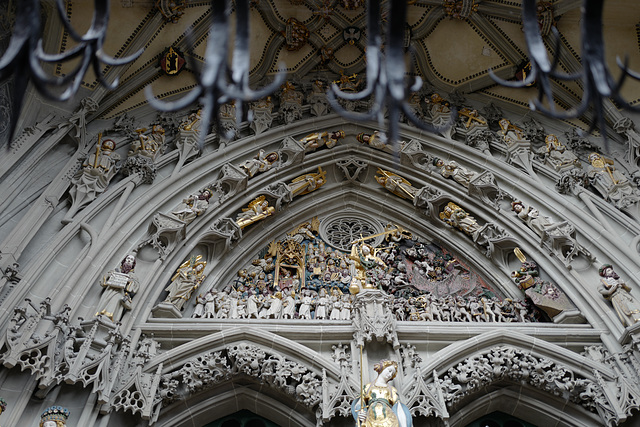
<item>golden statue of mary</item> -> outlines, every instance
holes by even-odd
[[[354,401],[352,405],[352,413],[357,422],[360,427],[412,427],[412,418],[408,407],[400,402],[396,388],[389,384],[395,378],[398,369],[397,362],[389,360],[382,360],[378,364],[374,365],[374,369],[378,374],[374,381],[364,386],[362,392],[361,397]]]

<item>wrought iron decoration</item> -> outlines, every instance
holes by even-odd
[[[387,42],[383,56],[380,29],[380,0],[368,0],[367,18],[368,36],[366,54],[367,67],[366,71],[367,85],[363,91],[352,94],[340,91],[335,82],[331,87],[328,93],[328,99],[333,109],[348,120],[357,121],[367,121],[377,119],[381,124],[383,120],[384,107],[387,107],[389,118],[388,138],[392,144],[397,144],[399,131],[400,113],[404,113],[408,120],[421,129],[434,133],[450,127],[458,113],[452,109],[451,116],[448,123],[441,127],[435,127],[421,121],[413,113],[407,101],[411,93],[419,90],[422,85],[421,77],[416,77],[412,85],[405,85],[406,72],[405,67],[405,47],[404,43],[407,1],[397,1],[389,2]],[[360,100],[373,95],[374,103],[370,111],[364,114],[354,113],[344,110],[337,101],[337,97],[349,100]]]
[[[489,71],[495,81],[506,87],[519,88],[531,86],[535,81],[538,89],[538,98],[530,101],[530,107],[554,118],[561,119],[577,118],[583,115],[591,105],[596,119],[591,123],[589,131],[593,131],[597,123],[603,138],[605,134],[605,112],[603,104],[606,98],[612,98],[621,108],[637,112],[640,110],[630,105],[620,94],[622,84],[627,76],[640,80],[640,75],[628,69],[626,62],[617,61],[623,72],[617,81],[613,78],[606,63],[604,52],[604,42],[602,30],[602,12],[604,0],[583,0],[581,26],[581,48],[582,70],[575,74],[567,74],[558,71],[560,40],[557,28],[551,28],[555,38],[555,55],[552,61],[549,60],[537,20],[536,0],[523,0],[522,9],[522,18],[531,67],[531,73],[522,81],[505,81],[499,78],[490,70]],[[581,103],[572,109],[565,111],[558,111],[555,107],[551,78],[563,80],[581,80],[583,91]],[[549,107],[542,105],[546,99]]]
[[[200,133],[199,142],[201,148],[204,143],[204,139],[211,123],[215,121],[219,133],[229,138],[220,127],[217,118],[221,105],[232,100],[236,100],[237,123],[242,120],[243,108],[242,103],[256,100],[271,94],[284,82],[285,72],[279,72],[271,84],[260,90],[254,91],[249,88],[249,6],[247,0],[239,0],[235,1],[236,11],[236,26],[235,45],[232,65],[230,69],[227,63],[229,49],[229,26],[227,16],[228,1],[211,0],[212,21],[209,31],[209,39],[216,41],[207,43],[204,66],[199,74],[197,87],[179,101],[165,103],[154,98],[150,86],[146,88],[145,93],[150,104],[155,108],[162,111],[177,111],[199,101],[202,106],[202,127],[205,131]]]
[[[13,135],[27,85],[31,81],[39,92],[51,99],[61,101],[71,99],[77,92],[88,67],[92,66],[100,83],[113,90],[118,82],[108,83],[101,71],[101,64],[116,66],[127,64],[141,54],[141,51],[125,58],[111,58],[102,51],[109,17],[110,0],[94,0],[95,8],[91,26],[82,37],[71,28],[66,16],[63,0],[56,0],[58,12],[65,26],[78,45],[66,52],[58,54],[46,54],[42,48],[40,0],[21,0],[16,2],[17,16],[9,46],[0,59],[0,81],[14,75],[14,106],[10,126]],[[522,13],[525,36],[531,63],[531,74],[522,82],[503,81],[493,75],[495,80],[508,87],[524,87],[536,81],[539,97],[531,102],[531,107],[555,118],[564,119],[582,116],[591,106],[596,117],[592,129],[597,123],[602,131],[605,125],[604,100],[610,98],[623,108],[640,112],[620,96],[620,87],[627,76],[640,80],[640,74],[628,69],[626,62],[618,61],[623,73],[616,82],[605,63],[602,27],[602,11],[604,0],[583,0],[581,30],[582,71],[572,75],[558,72],[558,55],[550,61],[538,25],[535,0],[523,0]],[[412,84],[406,84],[404,33],[407,9],[407,0],[388,1],[389,12],[384,55],[382,49],[380,0],[369,0],[367,11],[368,26],[367,59],[367,87],[359,93],[343,93],[334,84],[328,94],[330,103],[337,112],[349,120],[383,120],[383,107],[387,108],[389,115],[388,138],[394,142],[398,138],[400,113],[419,128],[433,132],[441,130],[420,121],[412,112],[406,101],[411,92],[418,90],[422,83],[420,78],[415,78]],[[204,65],[198,79],[198,86],[182,100],[169,103],[160,102],[151,96],[151,89],[147,88],[147,94],[152,106],[164,111],[181,109],[199,100],[203,105],[203,125],[208,126],[215,119],[222,104],[234,100],[239,103],[236,109],[238,115],[243,113],[242,103],[261,98],[276,90],[284,79],[284,73],[279,73],[274,82],[266,88],[256,91],[249,90],[249,0],[235,0],[237,19],[234,56],[230,67],[227,61],[230,27],[227,21],[229,1],[211,0],[212,19],[210,35],[217,43],[208,43]],[[552,79],[581,80],[584,91],[581,103],[568,111],[560,111],[556,108],[553,96]],[[58,62],[65,61],[81,56],[80,64],[64,77],[49,76],[41,66],[41,62]],[[363,99],[369,96],[375,97],[373,107],[368,113],[358,114],[346,111],[338,104],[338,97],[349,100]],[[561,45],[556,31],[556,48]]]
[[[117,78],[111,83],[107,82],[101,70],[101,63],[113,66],[124,65],[132,61],[142,54],[142,49],[132,55],[122,58],[112,58],[104,53],[102,49],[105,40],[109,18],[110,0],[94,0],[94,11],[91,26],[83,36],[79,35],[71,26],[67,18],[64,5],[62,0],[55,0],[60,18],[69,34],[77,41],[78,45],[66,52],[55,54],[47,54],[42,49],[40,0],[19,0],[16,7],[17,16],[9,46],[0,59],[0,81],[14,75],[13,108],[9,136],[13,135],[28,82],[32,82],[37,90],[47,98],[57,101],[65,101],[71,99],[77,92],[90,65],[92,66],[99,82],[110,90],[116,89],[118,82]],[[79,65],[64,77],[51,77],[41,68],[40,61],[54,63],[66,61],[78,57],[82,58]],[[57,91],[51,91],[54,87],[62,88]]]

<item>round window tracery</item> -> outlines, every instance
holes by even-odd
[[[385,230],[379,222],[367,219],[360,216],[346,216],[342,215],[338,217],[329,218],[321,224],[320,233],[323,240],[336,248],[346,251],[351,249],[352,242],[360,238],[380,233]],[[369,241],[374,247],[380,244],[385,236],[379,236]]]

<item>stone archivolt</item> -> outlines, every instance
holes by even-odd
[[[311,209],[376,212],[372,216],[417,225],[409,231],[416,235],[441,235],[437,242],[418,238],[401,238],[376,245],[384,264],[370,273],[371,282],[382,288],[382,298],[366,301],[363,295],[359,305],[347,292],[348,284],[338,279],[352,275],[329,269],[329,243],[324,241],[324,263],[317,272],[304,266],[305,285],[312,293],[308,321],[316,321],[321,288],[327,288],[329,321],[317,324],[324,329],[331,319],[333,287],[340,292],[342,305],[350,304],[350,318],[342,317],[334,324],[363,344],[382,339],[397,349],[408,342],[403,333],[418,325],[407,322],[414,313],[431,328],[440,321],[470,321],[494,321],[485,303],[492,306],[496,322],[527,319],[515,305],[515,284],[494,281],[501,271],[506,276],[514,267],[508,256],[516,242],[526,244],[528,252],[542,259],[540,267],[570,290],[581,281],[568,273],[567,265],[532,249],[538,244],[528,228],[507,208],[514,195],[522,196],[524,190],[506,186],[505,172],[495,166],[500,161],[486,155],[487,170],[475,169],[472,174],[492,173],[485,191],[472,191],[462,181],[443,178],[432,159],[454,157],[460,165],[469,165],[481,151],[461,146],[459,158],[445,152],[438,138],[430,148],[409,130],[409,143],[399,145],[400,168],[392,168],[388,147],[361,146],[352,139],[362,129],[345,128],[346,137],[308,152],[298,141],[309,129],[278,142],[261,145],[266,153],[278,152],[278,161],[262,172],[251,176],[235,165],[256,155],[258,150],[236,150],[222,163],[206,167],[212,156],[202,157],[181,170],[184,193],[167,200],[187,197],[194,190],[210,189],[214,193],[205,210],[178,224],[174,233],[162,224],[158,228],[170,234],[159,259],[143,260],[138,271],[147,292],[135,298],[132,310],[124,315],[122,329],[98,321],[70,324],[68,310],[60,308],[54,315],[50,306],[40,309],[21,308],[3,340],[0,357],[5,366],[31,371],[43,387],[42,395],[61,382],[75,383],[97,393],[103,411],[127,411],[147,420],[162,415],[161,404],[173,402],[178,391],[187,397],[243,375],[274,388],[319,414],[320,424],[336,416],[349,416],[346,404],[358,387],[343,378],[354,375],[336,365],[321,363],[328,373],[309,363],[302,363],[290,353],[276,351],[248,342],[239,347],[209,348],[168,370],[161,362],[163,351],[139,350],[140,340],[129,341],[128,335],[142,324],[151,331],[163,320],[148,321],[143,306],[161,300],[163,271],[175,270],[193,248],[221,243],[222,250],[209,252],[211,280],[202,285],[222,293],[234,280],[230,277],[243,262],[268,259],[249,255],[234,263],[228,259],[241,248],[263,247],[272,237],[272,225],[284,234],[280,219],[291,226],[309,220]],[[407,368],[402,381],[412,414],[447,419],[448,409],[457,407],[486,386],[460,380],[463,370],[475,365],[497,387],[504,381],[522,382],[596,411],[606,423],[621,423],[635,406],[638,384],[613,378],[608,367],[597,368],[599,374],[579,374],[557,362],[513,350],[523,366],[506,366],[503,355],[512,351],[502,347],[469,358],[438,373],[421,366]],[[119,235],[136,236],[134,224],[149,211],[148,222],[169,190],[166,182],[158,182],[160,196],[147,206],[140,202],[113,214],[121,228],[106,243],[90,232],[92,219],[100,207],[92,202],[73,219],[71,229],[80,223],[95,241],[91,254],[99,265],[115,251],[129,252]],[[450,202],[458,203],[483,224],[491,216],[504,230],[474,241],[459,231],[448,230],[434,217]],[[262,195],[276,208],[272,215],[241,230],[233,218],[249,202]],[[372,180],[377,168],[405,178],[412,188],[406,188],[412,196],[405,198]],[[318,171],[322,186],[309,195],[303,190],[294,195],[289,183]],[[438,289],[473,282],[479,277],[497,285],[484,288],[467,287],[463,302],[458,301],[455,293],[438,293]],[[335,157],[348,154],[363,165],[357,176],[347,174],[348,182],[340,181],[345,174],[335,164]],[[289,238],[307,249],[321,245],[315,230],[297,229]],[[576,223],[570,236],[585,246],[591,224],[568,212],[569,221]],[[235,319],[216,315],[211,321],[181,319],[209,330]],[[264,287],[270,297],[278,292],[262,266],[252,278],[251,289],[257,289],[260,272],[265,272]],[[552,380],[532,379],[531,366],[542,365],[554,376]],[[109,186],[103,197],[107,200],[129,196],[120,185]],[[608,216],[615,207],[594,193],[589,199]],[[383,316],[377,324],[362,314],[371,305],[381,306]],[[619,369],[632,372],[638,363],[636,357],[625,353]],[[70,276],[76,280],[82,275],[99,277],[104,271],[92,273],[85,264]],[[27,283],[38,276],[27,264],[18,276]],[[206,367],[213,363],[212,373],[204,382],[193,373]],[[349,204],[336,197],[336,187],[343,185],[340,195],[357,197],[357,204]],[[263,363],[255,372],[244,356],[269,362],[270,372]],[[332,249],[335,267],[345,260],[345,249]],[[473,255],[473,269],[465,264],[479,246],[488,257]],[[283,275],[279,286],[295,287],[295,280]],[[282,261],[281,267],[297,273],[299,264]],[[482,299],[485,288],[497,295],[498,300]],[[566,263],[571,267],[586,259],[580,254]],[[327,131],[338,127],[327,120],[318,126]],[[469,258],[446,257],[447,247],[453,251]],[[547,166],[532,159],[535,174]],[[174,380],[188,385],[185,389],[173,388]],[[172,215],[171,202],[166,202],[165,216]],[[296,324],[295,319],[285,325],[272,321],[285,329]],[[545,176],[553,178],[559,174],[549,168]],[[276,374],[291,369],[302,374]],[[489,142],[489,149],[494,151],[499,142]],[[187,311],[193,309],[197,301],[189,301]],[[391,295],[390,304],[377,303]],[[472,304],[481,306],[474,316]],[[627,397],[614,404],[616,395]],[[549,196],[552,205],[560,195]],[[510,305],[495,311],[498,303]],[[487,197],[498,207],[486,205]],[[215,313],[222,311],[216,299]],[[360,320],[352,324],[356,310]],[[593,255],[606,256],[601,249]],[[557,212],[541,205],[545,212]],[[544,248],[553,253],[553,245]],[[439,318],[432,306],[440,310]]]

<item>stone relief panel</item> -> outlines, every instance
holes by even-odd
[[[363,306],[356,295],[367,289],[380,291],[390,317],[399,321],[506,322],[528,322],[549,321],[549,317],[525,297],[521,301],[507,298],[447,248],[415,237],[409,232],[391,224],[384,226],[378,221],[359,215],[346,217],[330,216],[327,221],[316,217],[297,226],[284,237],[262,249],[251,263],[239,269],[236,275],[225,282],[199,294],[195,299],[192,317],[202,319],[288,319],[350,321],[355,318],[354,305]]]

